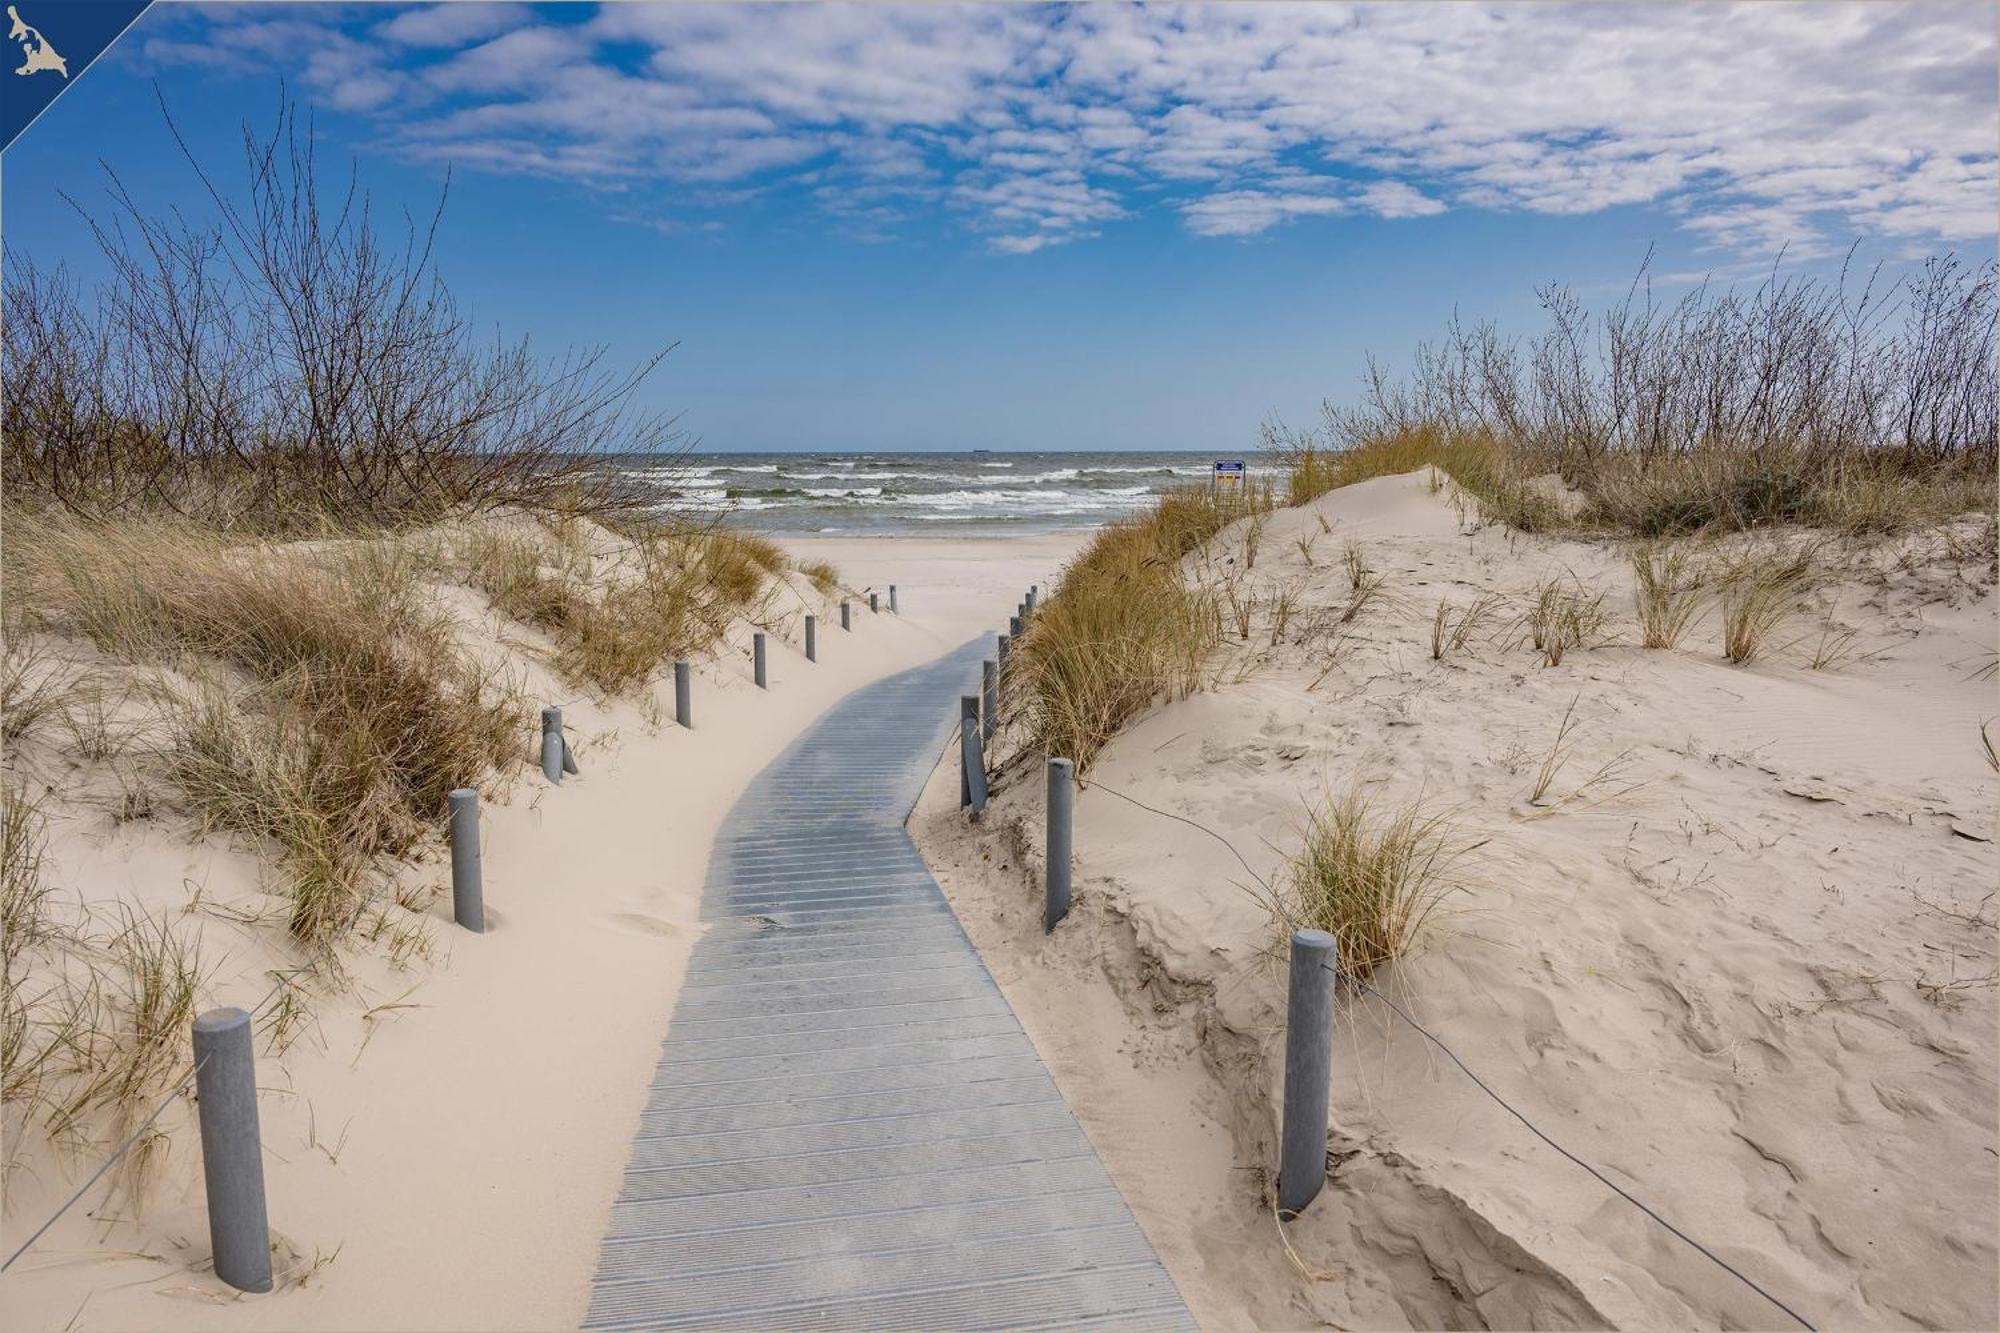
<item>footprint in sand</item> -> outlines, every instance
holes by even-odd
[[[634,912],[612,913],[608,918],[612,925],[626,932],[661,937],[670,937],[681,933],[678,926],[662,918]]]

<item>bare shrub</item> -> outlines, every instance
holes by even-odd
[[[1328,405],[1316,431],[1267,427],[1267,441],[1288,467],[1292,503],[1368,476],[1439,466],[1478,500],[1486,516],[1528,530],[1563,524],[1606,527],[1647,537],[1798,522],[1853,531],[1889,531],[1957,513],[1992,510],[1998,414],[1991,354],[1999,309],[1995,266],[1945,254],[1885,292],[1876,274],[1830,282],[1774,271],[1752,290],[1697,288],[1671,304],[1656,302],[1644,270],[1623,299],[1595,317],[1564,287],[1541,290],[1547,329],[1527,341],[1503,336],[1494,324],[1449,325],[1443,340],[1418,346],[1409,378],[1396,380],[1371,359],[1358,406]],[[1555,472],[1584,496],[1580,512],[1569,518],[1522,489],[1521,479]]]
[[[72,200],[103,255],[110,275],[87,293],[63,270],[46,271],[18,247],[8,253],[8,299],[0,332],[9,369],[0,396],[9,451],[10,497],[102,516],[162,508],[226,526],[283,533],[418,521],[505,504],[610,510],[628,503],[596,458],[601,452],[654,450],[675,440],[670,422],[633,410],[633,394],[664,352],[619,375],[604,368],[602,348],[541,359],[526,341],[484,343],[436,276],[432,255],[445,197],[426,221],[386,235],[354,179],[323,181],[311,129],[286,108],[267,137],[243,136],[244,180],[229,186],[181,142],[182,151],[215,208],[210,224],[143,207],[110,170],[106,203],[94,211]]]

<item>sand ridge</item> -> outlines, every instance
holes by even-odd
[[[1201,694],[1155,709],[1108,747],[1094,775],[1115,790],[1227,834],[1256,872],[1206,835],[1087,788],[1077,802],[1076,918],[1048,939],[1035,921],[1041,811],[1039,763],[1023,759],[1003,771],[986,826],[967,830],[935,783],[919,812],[919,840],[1199,1317],[1223,1324],[1784,1326],[1785,1316],[1530,1137],[1418,1037],[1370,1001],[1343,1003],[1330,1141],[1333,1187],[1289,1233],[1313,1281],[1286,1259],[1258,1199],[1274,1143],[1283,990],[1260,888],[1297,844],[1305,801],[1357,780],[1385,804],[1422,797],[1483,840],[1473,882],[1421,954],[1386,971],[1378,982],[1536,1122],[1823,1326],[1990,1326],[1995,1311],[1994,776],[1979,747],[1979,723],[1994,710],[1992,531],[1977,522],[1863,550],[1832,590],[1834,623],[1856,630],[1857,655],[1830,671],[1808,668],[1817,622],[1801,617],[1777,637],[1792,646],[1746,668],[1723,661],[1712,607],[1676,652],[1637,649],[1623,550],[1478,528],[1443,489],[1416,475],[1365,482],[1269,518],[1248,565],[1243,524],[1212,543],[1205,578],[1240,577],[1264,607]],[[1605,592],[1611,640],[1548,667],[1501,621],[1440,663],[1430,660],[1431,611],[1496,593],[1514,605],[1551,572]],[[1385,578],[1383,594],[1345,626],[1347,541]],[[1528,799],[1567,710],[1574,710],[1568,753],[1540,805]],[[1274,645],[1269,608],[1282,588],[1300,603]],[[1149,1178],[1161,1152],[1183,1163],[1170,1184]]]

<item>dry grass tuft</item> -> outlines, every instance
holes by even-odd
[[[1651,546],[1640,546],[1632,554],[1635,577],[1634,599],[1643,647],[1650,649],[1675,649],[1700,611],[1708,591],[1708,578],[1686,550],[1674,547],[1662,553]]]
[[[1203,661],[1220,640],[1222,610],[1213,591],[1190,586],[1180,564],[1234,519],[1269,509],[1268,491],[1219,498],[1206,490],[1192,489],[1163,495],[1151,512],[1101,529],[1036,611],[1010,661],[1011,696],[1029,742],[1045,753],[1073,758],[1083,772],[1108,740],[1159,696],[1185,694],[1198,686]]]
[[[1599,644],[1610,619],[1603,603],[1603,594],[1587,590],[1574,575],[1548,578],[1536,585],[1534,596],[1524,620],[1529,637],[1547,666],[1559,666],[1568,650]]]
[[[1343,557],[1350,581],[1350,596],[1339,617],[1340,624],[1351,624],[1370,603],[1381,593],[1386,581],[1386,576],[1370,568],[1361,547],[1357,543],[1349,542],[1345,548]]]
[[[9,973],[22,951],[46,938],[50,932],[46,909],[53,890],[42,875],[47,823],[39,803],[30,797],[20,784],[9,778],[0,787],[0,957]]]
[[[1286,932],[1304,927],[1326,931],[1336,937],[1339,968],[1350,977],[1365,978],[1378,968],[1408,955],[1445,899],[1466,887],[1460,873],[1466,859],[1484,843],[1464,837],[1446,817],[1413,803],[1379,813],[1359,786],[1328,798],[1309,812],[1302,848],[1281,874],[1274,912]]]
[[[1722,646],[1725,657],[1732,663],[1745,666],[1764,656],[1773,634],[1794,614],[1803,598],[1822,578],[1818,547],[1810,545],[1791,550],[1773,549],[1751,551],[1736,561],[1723,577],[1727,588],[1723,600]]]
[[[1442,661],[1448,654],[1464,652],[1477,630],[1503,608],[1505,600],[1497,594],[1486,593],[1480,595],[1454,616],[1449,598],[1441,598],[1433,617],[1431,640],[1431,653],[1434,661]]]
[[[25,627],[12,626],[0,638],[0,739],[10,746],[36,729],[42,722],[61,713],[65,687],[43,647]]]
[[[838,573],[832,565],[823,561],[799,565],[799,571],[822,597],[831,597],[837,592],[839,585]]]

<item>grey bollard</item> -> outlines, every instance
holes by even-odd
[[[1045,931],[1052,931],[1070,910],[1073,836],[1074,763],[1071,759],[1051,757],[1047,762],[1045,913]]]
[[[478,794],[474,789],[462,788],[451,792],[448,797],[450,850],[452,879],[453,917],[458,925],[475,933],[484,933],[483,896]]]
[[[767,647],[766,634],[762,631],[753,633],[753,668],[755,685],[761,689],[767,689]]]
[[[1009,637],[1015,640],[1020,638],[1022,630],[1022,618],[1017,614],[1009,619]]]
[[[805,618],[804,625],[804,649],[806,659],[810,662],[816,662],[817,637],[816,632],[816,616],[808,614]]]
[[[996,662],[992,660],[982,662],[982,700],[983,714],[982,737],[989,740],[994,736],[997,725],[998,699]]]
[[[691,676],[689,663],[685,661],[676,661],[674,665],[675,705],[675,718],[678,725],[685,729],[691,729]]]
[[[1336,942],[1331,934],[1315,930],[1294,931],[1291,947],[1278,1205],[1281,1218],[1296,1217],[1318,1194],[1325,1184],[1334,1002],[1337,975],[1334,969]]]
[[[961,737],[968,726],[976,735],[980,718],[980,700],[975,694],[961,697]],[[961,783],[961,807],[971,806],[973,798],[969,758],[970,750],[962,744]]]
[[[999,676],[1004,684],[1011,644],[1011,637],[1006,634],[998,634],[997,639],[996,666]]]
[[[871,614],[879,613],[878,598],[878,593],[874,591],[869,592],[869,605]]]
[[[546,779],[551,783],[560,784],[565,768],[565,745],[560,707],[544,707],[541,714],[542,730],[542,768]]]
[[[1025,601],[1025,608],[1028,614],[1032,615],[1037,605],[1038,585],[1031,585]]]
[[[889,609],[892,614],[898,613],[897,594],[897,589],[896,585],[889,585]]]
[[[840,604],[840,623],[843,631],[851,630],[850,609],[850,603],[843,600]]]
[[[222,1008],[203,1013],[193,1024],[193,1053],[196,1065],[197,1103],[214,1272],[237,1290],[266,1293],[274,1287],[257,1106],[250,1014],[238,1008]]]

